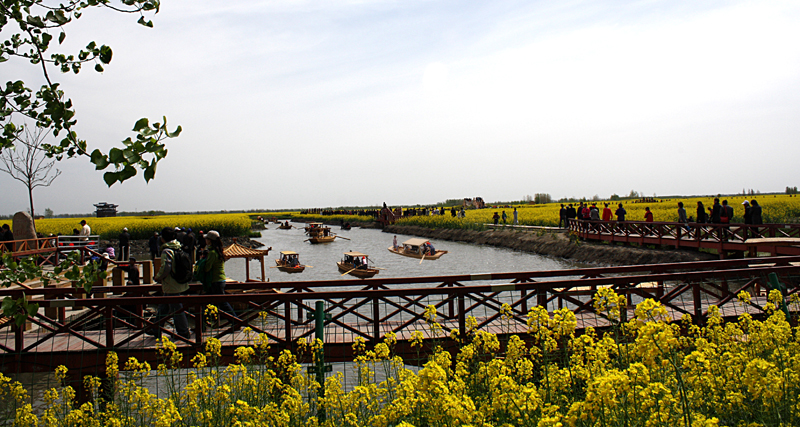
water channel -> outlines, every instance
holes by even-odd
[[[437,250],[447,250],[449,253],[434,261],[423,261],[390,253],[388,249],[392,244],[393,234],[385,233],[378,229],[353,228],[349,230],[342,230],[337,226],[331,226],[331,232],[350,240],[338,238],[333,243],[313,244],[307,242],[303,223],[292,223],[296,227],[289,230],[278,229],[276,224],[269,224],[267,229],[261,231],[262,237],[254,239],[264,244],[260,249],[273,248],[265,260],[266,278],[270,281],[349,280],[354,277],[347,275],[343,277],[335,264],[341,260],[344,252],[355,251],[367,254],[374,265],[383,269],[376,278],[389,277],[409,277],[551,270],[575,268],[586,266],[558,259],[498,247],[429,239]],[[301,273],[289,274],[272,267],[282,251],[299,252],[301,263],[312,266]],[[224,264],[227,277],[241,281],[245,280],[245,261],[241,259],[231,259]],[[260,267],[258,262],[250,261],[251,279],[260,279]],[[398,244],[415,236],[397,234]]]

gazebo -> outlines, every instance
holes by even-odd
[[[264,258],[272,248],[270,247],[265,250],[252,249],[241,245],[236,242],[234,238],[234,242],[223,250],[226,259],[237,258],[245,258],[246,278],[246,282],[255,281],[250,279],[250,274],[249,261],[256,259],[260,261],[261,267],[261,280],[262,282],[266,281],[264,262]]]

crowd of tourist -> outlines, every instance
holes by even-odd
[[[677,221],[683,223],[703,223],[726,224],[735,222],[735,212],[733,207],[729,205],[727,199],[720,202],[719,198],[714,198],[714,204],[706,209],[702,201],[697,201],[696,217],[688,216],[683,202],[678,202]],[[612,212],[609,203],[605,203],[601,214],[596,202],[590,204],[581,202],[577,206],[561,204],[559,212],[559,227],[567,228],[570,220],[601,221],[608,222],[612,221]],[[741,218],[743,223],[756,225],[763,224],[761,207],[756,200],[743,201],[744,212]],[[621,202],[613,213],[616,217],[616,221],[621,222],[626,221],[627,212]],[[642,219],[646,222],[654,222],[654,216],[649,207],[645,207],[645,214]],[[499,216],[495,213],[494,222],[498,223]],[[505,211],[503,220],[505,224]]]

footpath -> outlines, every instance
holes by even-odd
[[[532,230],[528,231],[516,230],[486,230],[482,231],[459,229],[432,229],[416,226],[390,225],[385,228],[383,232],[418,236],[435,239],[501,247],[548,256],[567,259],[574,262],[612,265],[657,264],[662,263],[685,262],[719,259],[715,255],[703,252],[671,249],[655,249],[597,243],[571,241],[565,230]]]

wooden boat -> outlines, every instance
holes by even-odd
[[[299,254],[293,251],[281,251],[281,258],[275,260],[278,270],[289,273],[298,273],[304,271],[305,265],[299,264]]]
[[[338,269],[343,272],[361,278],[369,278],[378,274],[379,270],[375,268],[369,268],[368,265],[369,264],[368,255],[357,252],[345,252],[342,261],[337,262]]]
[[[402,243],[402,246],[397,248],[391,247],[388,248],[389,251],[396,254],[419,259],[423,258],[424,253],[424,260],[437,260],[443,255],[448,253],[448,251],[441,250],[437,250],[432,254],[424,248],[431,243],[428,240],[419,238],[412,238]]]
[[[331,232],[330,227],[326,227],[321,223],[310,223],[305,229],[306,233],[309,237],[308,241],[312,243],[329,243],[334,241],[337,236]]]
[[[311,243],[315,244],[320,243],[329,243],[334,241],[337,236],[335,235],[316,235],[309,237],[308,241]]]
[[[278,229],[291,229],[293,226],[286,221],[285,223],[280,223]]]

